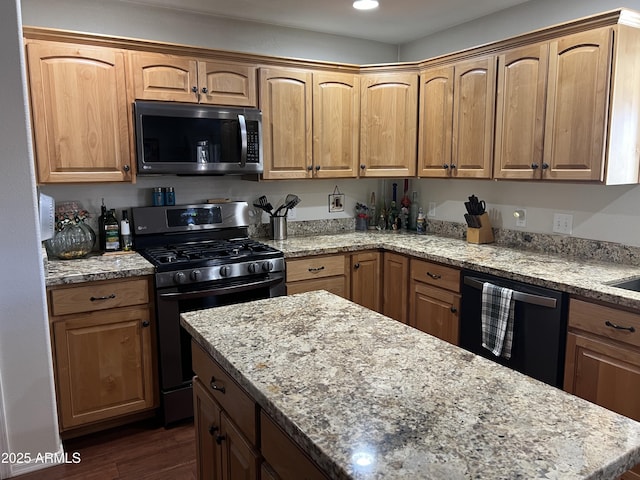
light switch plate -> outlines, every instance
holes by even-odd
[[[573,215],[569,214],[565,214],[555,213],[553,223],[553,232],[558,233],[570,235],[572,233],[572,229]]]

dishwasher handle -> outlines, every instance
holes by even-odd
[[[556,308],[557,304],[557,300],[554,298],[519,292],[514,290],[512,298],[516,301],[539,306],[551,308]],[[462,282],[466,285],[479,290],[482,290],[485,280],[470,276],[465,276]]]

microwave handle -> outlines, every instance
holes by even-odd
[[[239,114],[238,117],[240,129],[241,145],[241,157],[240,166],[245,168],[247,159],[247,130],[245,117],[243,114]]]

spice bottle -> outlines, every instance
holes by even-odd
[[[114,208],[108,211],[107,216],[105,220],[105,251],[116,251],[120,249],[120,231],[119,224],[116,218]]]
[[[164,192],[165,201],[165,205],[171,206],[175,205],[175,192],[174,187],[166,187],[165,191]]]
[[[416,229],[417,233],[422,234],[426,233],[426,220],[424,212],[422,208],[419,208],[418,214],[416,222]]]
[[[128,214],[126,210],[122,210],[122,219],[120,223],[121,246],[123,251],[130,251],[132,248],[132,237],[130,229],[130,224],[128,218]]]

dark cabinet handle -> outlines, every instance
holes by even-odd
[[[97,301],[107,300],[116,298],[116,296],[115,294],[111,294],[107,296],[95,297],[90,297],[90,301],[92,302]]]
[[[635,332],[635,328],[633,326],[627,327],[621,326],[613,323],[609,321],[606,321],[605,324],[606,326],[619,330],[625,330],[630,332],[633,333]]]
[[[449,169],[449,165],[448,164],[444,164],[443,166],[443,170],[444,168],[445,170]]]
[[[318,164],[315,168],[316,171],[319,171],[321,168],[320,164],[319,166]]]
[[[432,279],[436,279],[436,280],[441,278],[441,275],[439,274],[435,274],[427,271],[426,274],[428,276],[432,278]]]
[[[195,86],[194,85],[191,89],[191,90],[193,93],[197,93],[198,91],[197,87]]]
[[[123,171],[125,172],[129,172],[131,169],[129,165],[128,164],[124,164],[126,165],[123,165]]]
[[[142,323],[142,327],[148,327],[150,326],[150,322],[148,321],[143,321]]]
[[[539,168],[539,165],[536,163],[532,163],[531,166],[532,169],[535,170]]]
[[[545,170],[549,168],[549,164],[547,163],[543,163],[542,165],[542,169]]]
[[[360,268],[360,264],[359,263],[355,263],[354,265],[354,269],[358,269]]]
[[[312,171],[313,170],[313,166],[311,165],[310,164],[307,168],[308,171]]]
[[[326,268],[323,266],[319,266],[321,267],[317,267],[313,268],[314,267],[308,268],[309,273],[310,272],[316,272],[324,270]]]
[[[225,387],[216,385],[216,381],[215,377],[212,376],[210,383],[210,387],[212,390],[221,392],[223,395],[225,392]]]
[[[360,166],[361,170],[363,170],[367,167],[366,166],[365,164],[361,164]]]
[[[215,426],[216,425],[211,425],[208,430],[209,434],[213,436],[215,432],[219,430],[219,427]]]
[[[221,445],[222,441],[225,440],[225,436],[223,435],[217,435],[215,439],[216,443],[219,445]]]
[[[450,167],[451,169],[455,169],[456,167],[456,165],[455,164],[451,164]]]
[[[201,91],[202,91],[203,94],[207,94],[208,92],[208,91],[207,87],[202,87]]]
[[[455,313],[457,312],[457,308],[453,306],[450,309],[451,313]]]

